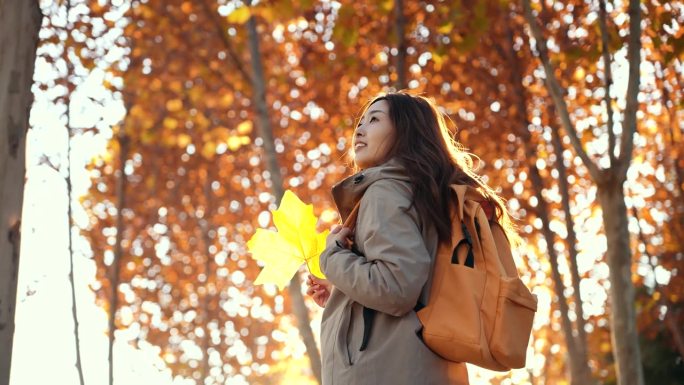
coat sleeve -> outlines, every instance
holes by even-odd
[[[409,210],[410,202],[399,183],[391,180],[379,180],[371,185],[362,197],[356,234],[356,241],[363,244],[365,256],[359,255],[350,250],[334,245],[328,248],[321,254],[320,261],[324,274],[336,287],[353,300],[367,307],[396,316],[401,316],[409,312],[415,307],[422,289],[428,278],[431,264],[431,258],[424,242],[419,226]]]

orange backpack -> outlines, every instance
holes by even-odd
[[[452,217],[452,245],[441,245],[438,250],[434,266],[433,279],[429,294],[428,303],[416,312],[423,326],[422,333],[423,341],[432,351],[449,361],[471,363],[488,369],[502,371],[525,366],[526,353],[538,301],[520,279],[513,259],[510,245],[502,227],[497,223],[490,204],[475,188],[463,185],[452,185],[455,201]]]

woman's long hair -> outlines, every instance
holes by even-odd
[[[386,159],[396,158],[405,167],[412,184],[413,193],[412,202],[421,217],[429,219],[434,223],[440,243],[450,242],[452,225],[449,213],[452,204],[450,185],[455,183],[469,185],[475,187],[495,206],[497,220],[502,226],[511,244],[516,245],[520,243],[520,237],[502,198],[475,173],[473,160],[475,156],[465,151],[464,147],[454,139],[450,132],[443,114],[438,109],[433,99],[418,95],[413,95],[403,91],[378,96],[366,103],[360,116],[364,115],[371,105],[381,100],[387,101],[389,105],[389,116],[395,128],[394,142],[391,146]]]

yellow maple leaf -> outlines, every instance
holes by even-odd
[[[243,24],[247,22],[251,16],[251,12],[249,6],[243,6],[236,9],[227,16],[227,19],[229,23]]]
[[[247,243],[248,250],[252,253],[252,258],[264,263],[264,267],[256,279],[254,284],[275,283],[281,291],[292,278],[302,264],[306,263],[310,272],[316,277],[325,278],[320,268],[319,257],[325,247],[328,230],[321,233],[316,232],[316,225],[317,219],[313,213],[313,204],[305,205],[292,191],[286,190],[278,210],[272,210],[274,224],[278,232],[259,228]]]

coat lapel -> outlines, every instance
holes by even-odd
[[[391,178],[408,181],[410,180],[406,174],[404,169],[396,158],[394,158],[381,165],[363,170],[346,178],[332,187],[332,194],[343,224],[357,203],[358,203],[366,190],[371,184],[380,179]]]

